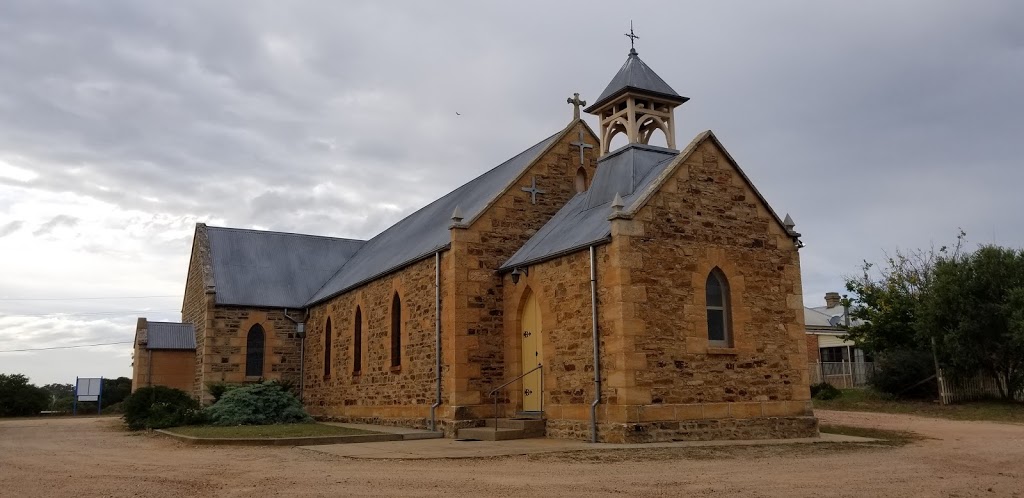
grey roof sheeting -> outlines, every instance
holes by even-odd
[[[195,332],[192,324],[188,323],[164,322],[159,322],[147,321],[147,343],[146,348],[150,350],[196,350]]]
[[[327,299],[356,286],[424,258],[447,247],[450,242],[449,228],[452,223],[452,215],[457,206],[468,224],[473,220],[503,191],[511,185],[536,158],[569,129],[573,127],[575,122],[567,127],[410,215],[371,239],[307,301],[306,305],[311,305]]]
[[[347,262],[365,242],[357,240],[287,233],[215,227],[207,227],[217,304],[266,306],[288,308],[301,308],[323,283],[325,275],[332,275]]]
[[[584,111],[592,112],[624,90],[632,90],[650,93],[681,103],[690,100],[686,97],[682,97],[648,66],[639,58],[637,52],[631,49],[627,59],[597,100]]]
[[[587,191],[576,195],[508,260],[503,264],[500,270],[510,270],[516,266],[522,266],[545,260],[602,242],[610,236],[611,204],[617,192],[621,196],[627,209],[632,206],[638,192],[643,192],[680,153],[676,150],[639,144],[630,144],[600,159],[593,182]]]

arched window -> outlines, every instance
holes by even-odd
[[[728,283],[721,269],[715,268],[708,275],[706,283],[706,303],[709,345],[717,347],[732,347],[732,337],[730,311],[730,299]]]
[[[362,327],[361,309],[357,306],[355,313],[353,336],[353,373],[357,374],[361,372],[361,359]]]
[[[265,336],[263,328],[258,324],[254,324],[250,329],[247,336],[246,345],[246,358],[245,375],[248,377],[263,377],[264,356]]]
[[[326,322],[325,330],[324,343],[324,377],[329,378],[331,374],[332,333],[331,332],[331,321],[329,317]]]
[[[575,186],[575,191],[578,193],[584,192],[587,188],[587,178],[586,171],[581,166],[577,171],[574,184]]]
[[[391,363],[392,367],[400,367],[401,363],[401,329],[402,325],[401,312],[401,301],[397,291],[393,298],[391,314]]]

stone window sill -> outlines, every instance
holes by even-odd
[[[393,366],[390,368],[390,372],[393,373],[400,373],[402,369],[401,365],[397,365],[399,366]]]
[[[259,382],[263,379],[262,378],[261,376],[247,376],[244,378],[244,382]]]
[[[717,347],[709,346],[707,349],[707,354],[712,355],[737,355],[739,352],[737,348],[731,347]]]
[[[357,377],[361,376],[361,371],[357,370],[355,371],[353,371],[352,374],[353,377]]]

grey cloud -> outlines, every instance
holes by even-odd
[[[5,237],[17,231],[24,225],[24,221],[19,220],[15,220],[8,223],[0,227],[0,238]]]
[[[228,1],[224,2],[43,2],[16,0],[0,3],[0,151],[21,157],[40,176],[26,183],[0,179],[0,187],[75,193],[107,202],[115,209],[150,214],[132,219],[132,236],[147,241],[145,258],[165,262],[186,259],[194,222],[365,238],[566,125],[572,113],[564,100],[574,92],[594,100],[625,58],[627,20],[614,2],[425,3]],[[777,211],[792,214],[808,245],[802,253],[805,292],[816,300],[866,259],[877,259],[885,248],[923,246],[951,238],[961,226],[974,241],[1024,245],[1024,220],[1020,219],[1024,122],[1024,53],[1024,4],[1009,0],[967,4],[918,0],[895,3],[878,1],[841,4],[743,2],[644,6],[658,15],[636,20],[640,56],[690,102],[678,109],[677,142],[684,144],[703,129],[713,129]],[[111,248],[86,241],[84,246],[102,252]]]
[[[62,227],[74,227],[81,221],[77,218],[69,215],[62,214],[56,216],[44,223],[37,229],[33,231],[33,235],[38,236],[50,234],[55,230]]]

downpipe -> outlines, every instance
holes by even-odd
[[[306,332],[305,329],[305,323],[308,319],[309,315],[309,309],[305,310],[304,315],[301,320],[294,318],[290,316],[287,308],[285,308],[283,313],[286,318],[296,324],[296,332],[300,340],[300,367],[298,389],[298,398],[300,402],[304,404],[303,396],[304,388],[304,382],[305,378],[304,373],[304,356]]]
[[[601,400],[601,381],[600,358],[598,324],[597,295],[596,281],[595,250],[595,246],[590,246],[590,274],[591,294],[592,316],[592,326],[594,361],[594,375],[595,397],[590,406],[591,440],[592,444],[598,442],[597,425],[597,407]]]
[[[435,252],[435,337],[436,341],[435,350],[435,355],[436,363],[435,367],[436,389],[436,399],[430,408],[430,431],[437,431],[436,411],[442,402],[441,367],[441,321],[440,308],[441,304],[440,289],[440,252]]]

